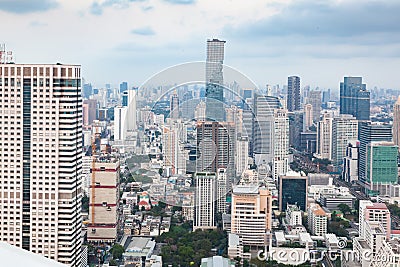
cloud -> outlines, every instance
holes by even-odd
[[[32,27],[43,27],[48,25],[47,23],[38,21],[32,21],[29,25]]]
[[[93,2],[90,8],[90,12],[94,15],[100,15],[103,13],[103,9],[109,7],[113,7],[122,9],[124,8],[128,8],[131,3],[136,2],[143,2],[147,0],[107,0],[105,1],[101,1],[103,2],[97,1]]]
[[[0,10],[11,13],[19,14],[23,14],[37,12],[42,12],[58,7],[59,3],[54,0],[28,0],[30,1],[22,0],[1,0],[0,3]]]
[[[278,36],[322,37],[326,36],[337,37],[351,37],[364,35],[374,33],[400,33],[400,17],[397,12],[400,10],[400,2],[396,1],[378,2],[368,2],[362,3],[355,1],[348,1],[336,2],[332,1],[296,1],[283,8],[282,11],[275,15],[238,29],[228,29],[232,34],[234,30],[237,35],[265,37]]]
[[[137,35],[148,36],[155,35],[155,33],[151,27],[147,26],[145,27],[137,28],[132,30],[131,33]]]
[[[190,5],[196,3],[196,0],[163,0],[165,1],[172,4],[185,5]]]

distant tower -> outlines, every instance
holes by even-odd
[[[321,114],[322,99],[321,98],[321,91],[310,91],[309,94],[307,101],[308,103],[312,105],[313,114],[312,115],[313,122],[317,123],[319,121]]]
[[[310,104],[306,104],[304,107],[303,127],[303,132],[305,132],[309,131],[309,129],[313,124],[313,106]]]
[[[288,77],[288,84],[287,103],[287,107],[288,111],[291,111],[300,110],[300,78],[296,76],[292,76]]]
[[[224,119],[223,93],[223,71],[224,49],[225,42],[217,39],[207,40],[207,48],[206,71],[206,102],[207,106],[206,111],[206,116],[207,120],[216,121],[223,121]]]
[[[400,97],[399,95],[398,99],[394,105],[393,118],[393,140],[394,144],[400,147]]]
[[[358,121],[353,116],[349,115],[341,115],[333,119],[332,128],[332,159],[334,167],[340,168],[343,162],[343,158],[345,157],[346,150],[349,141],[353,140],[357,140],[358,136]]]
[[[272,172],[274,180],[277,181],[279,175],[285,175],[289,169],[289,120],[287,110],[283,109],[276,109],[274,112],[274,121],[273,144],[273,168]]]
[[[173,94],[170,99],[170,118],[173,119],[178,119],[179,117],[179,98],[175,90]]]
[[[340,114],[349,114],[354,116],[357,120],[362,121],[368,121],[370,118],[370,92],[366,90],[366,85],[362,83],[362,77],[344,77],[344,82],[340,82]]]

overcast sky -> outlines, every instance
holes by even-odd
[[[266,84],[287,84],[287,76],[300,75],[303,86],[337,89],[344,76],[363,76],[366,87],[400,88],[400,1],[396,0],[311,0],[307,1],[295,0],[96,0],[0,0],[0,43],[6,43],[7,49],[14,51],[16,63],[67,63],[82,64],[84,79],[100,87],[109,82],[116,87],[122,81],[128,81],[130,86],[137,86],[162,69],[184,62],[205,60],[207,38],[226,39],[225,64],[238,69],[262,87]]]

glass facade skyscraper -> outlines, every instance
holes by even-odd
[[[212,121],[224,121],[225,114],[223,100],[224,102],[223,89],[223,71],[224,49],[225,41],[219,40],[217,39],[207,40],[207,48],[206,71],[206,119]]]
[[[361,121],[370,120],[370,92],[366,90],[366,85],[362,83],[362,77],[344,77],[344,82],[340,82],[340,114],[350,114],[354,116],[357,120]]]
[[[296,76],[292,76],[288,77],[288,86],[287,103],[287,107],[288,111],[293,111],[300,110],[300,78]]]

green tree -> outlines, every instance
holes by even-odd
[[[338,205],[339,210],[344,214],[342,215],[350,214],[351,212],[351,208],[346,204],[342,204],[344,203]]]
[[[117,262],[113,259],[111,259],[109,263],[110,266],[118,266]]]
[[[121,259],[123,254],[125,251],[124,247],[119,244],[114,244],[112,248],[111,247],[111,251],[113,259]]]

